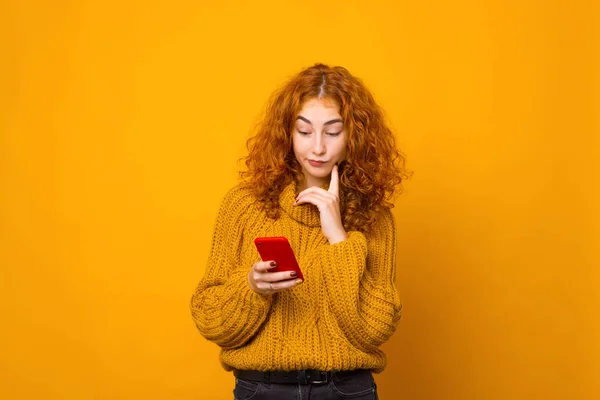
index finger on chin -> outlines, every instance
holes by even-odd
[[[328,191],[336,195],[339,195],[339,184],[338,165],[336,164],[332,167],[330,183]]]

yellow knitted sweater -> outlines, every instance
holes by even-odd
[[[262,370],[299,370],[304,369],[337,370],[368,369],[379,372],[385,368],[385,355],[378,347],[392,335],[400,318],[401,304],[395,285],[395,224],[389,208],[382,212],[369,235],[350,230],[345,241],[331,245],[322,234],[318,209],[312,204],[293,206],[297,189],[293,182],[280,195],[281,214],[277,220],[267,217],[248,190],[238,185],[227,193],[219,210],[206,271],[191,299],[192,316],[201,334],[221,347],[220,362],[225,369]],[[261,259],[252,241],[259,236],[285,236],[289,240],[305,278],[304,284],[267,296],[255,293],[248,284],[247,275],[252,265]]]

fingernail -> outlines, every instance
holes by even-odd
[[[298,279],[294,282],[297,284],[299,284],[303,283],[303,280],[302,279]]]
[[[276,266],[276,262],[272,261],[271,260],[270,265],[271,267],[275,267]]]
[[[298,274],[294,271],[293,270],[290,274],[290,277],[296,277],[297,275]]]

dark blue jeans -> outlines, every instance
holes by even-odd
[[[300,384],[286,384],[268,383],[244,380],[236,378],[236,384],[233,392],[234,396],[234,400],[337,400],[345,399],[368,400],[378,400],[375,381],[370,371],[361,371],[350,377],[339,377],[334,375],[332,379],[326,383]]]

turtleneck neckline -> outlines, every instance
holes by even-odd
[[[296,182],[292,182],[286,186],[281,193],[279,199],[279,203],[282,210],[294,220],[308,226],[316,227],[321,226],[319,210],[315,205],[308,203],[294,206],[295,199],[298,193]]]

